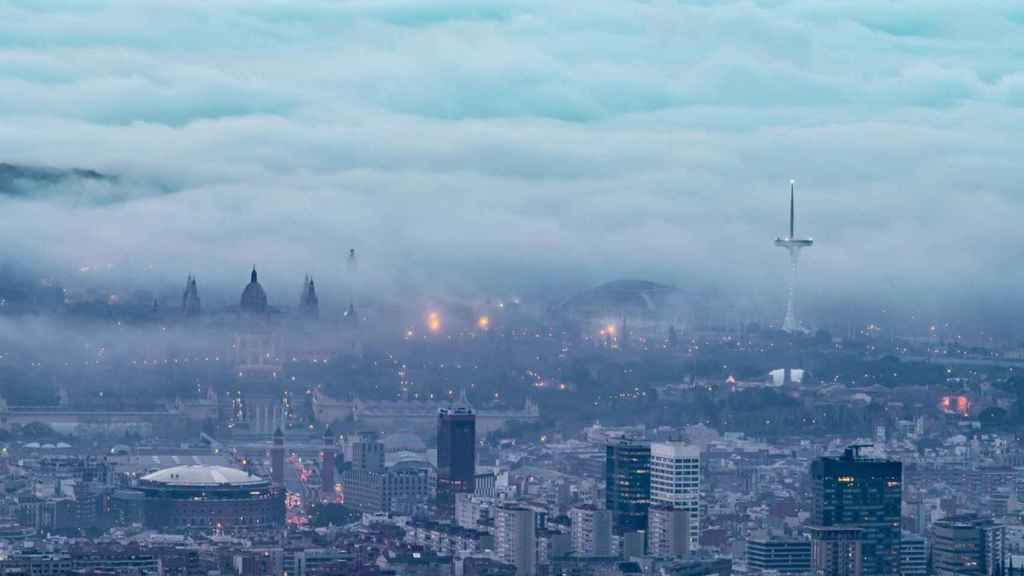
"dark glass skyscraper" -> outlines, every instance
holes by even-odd
[[[812,463],[811,470],[814,496],[811,523],[813,527],[824,528],[848,527],[861,529],[862,573],[866,576],[894,576],[899,574],[902,466],[898,461],[862,458],[857,447],[850,447],[838,458],[826,457],[818,458]]]
[[[475,431],[476,417],[469,405],[463,401],[453,407],[442,409],[439,413],[438,421],[437,474],[437,512],[441,518],[453,518],[455,509],[455,493],[470,493],[474,492],[475,474],[475,452],[476,442]]]
[[[647,515],[650,496],[650,464],[651,450],[648,444],[625,440],[607,444],[606,453],[606,508],[613,513],[613,530],[619,534],[646,530],[648,521]]]

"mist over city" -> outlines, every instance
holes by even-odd
[[[0,1],[0,574],[211,576],[295,575],[1010,576],[1024,568],[1024,267],[1024,143],[1024,8],[1018,2],[577,0]]]

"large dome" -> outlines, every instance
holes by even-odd
[[[580,293],[563,302],[559,307],[561,311],[578,317],[636,315],[659,315],[677,303],[681,296],[678,290],[671,286],[640,280],[617,280]]]
[[[265,484],[266,480],[238,469],[220,466],[208,465],[182,465],[161,470],[142,477],[141,480],[147,483],[169,486],[188,487],[243,486]]]
[[[265,292],[258,281],[255,266],[252,271],[250,283],[246,286],[241,296],[240,307],[243,312],[252,313],[262,313],[266,312],[268,305],[268,300]]]

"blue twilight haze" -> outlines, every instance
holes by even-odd
[[[211,286],[236,288],[255,261],[270,292],[292,296],[297,278],[312,271],[328,291],[350,245],[361,249],[368,288],[397,294],[408,288],[440,293],[517,292],[532,286],[582,286],[619,277],[636,277],[730,292],[739,308],[778,314],[787,259],[770,241],[785,231],[789,178],[797,178],[798,229],[816,240],[801,266],[807,308],[823,311],[849,302],[895,303],[909,296],[925,315],[954,310],[983,313],[986,303],[1018,302],[1024,267],[1024,2],[771,0],[742,2],[598,0],[72,1],[7,0],[0,7],[0,163],[92,169],[117,178],[73,183],[2,199],[4,258],[18,258],[72,281],[96,271],[138,285],[180,284],[190,271]]]

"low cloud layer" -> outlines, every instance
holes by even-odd
[[[95,2],[5,2],[0,12],[0,161],[63,168],[88,168],[118,176],[115,192],[105,184],[65,184],[61,194],[0,199],[5,219],[0,234],[6,253],[74,283],[97,270],[135,285],[163,286],[195,273],[213,290],[239,289],[255,262],[270,293],[292,301],[305,272],[315,274],[322,290],[344,292],[344,256],[350,246],[361,251],[361,288],[383,294],[546,294],[621,277],[639,277],[728,293],[740,317],[776,320],[787,259],[770,241],[786,228],[787,181],[798,179],[798,229],[818,242],[804,257],[803,289],[811,322],[826,324],[837,310],[905,307],[923,323],[963,316],[1017,318],[1024,232],[1021,159],[1024,155],[1024,11],[1018,2],[761,1],[757,2],[454,0]]]

